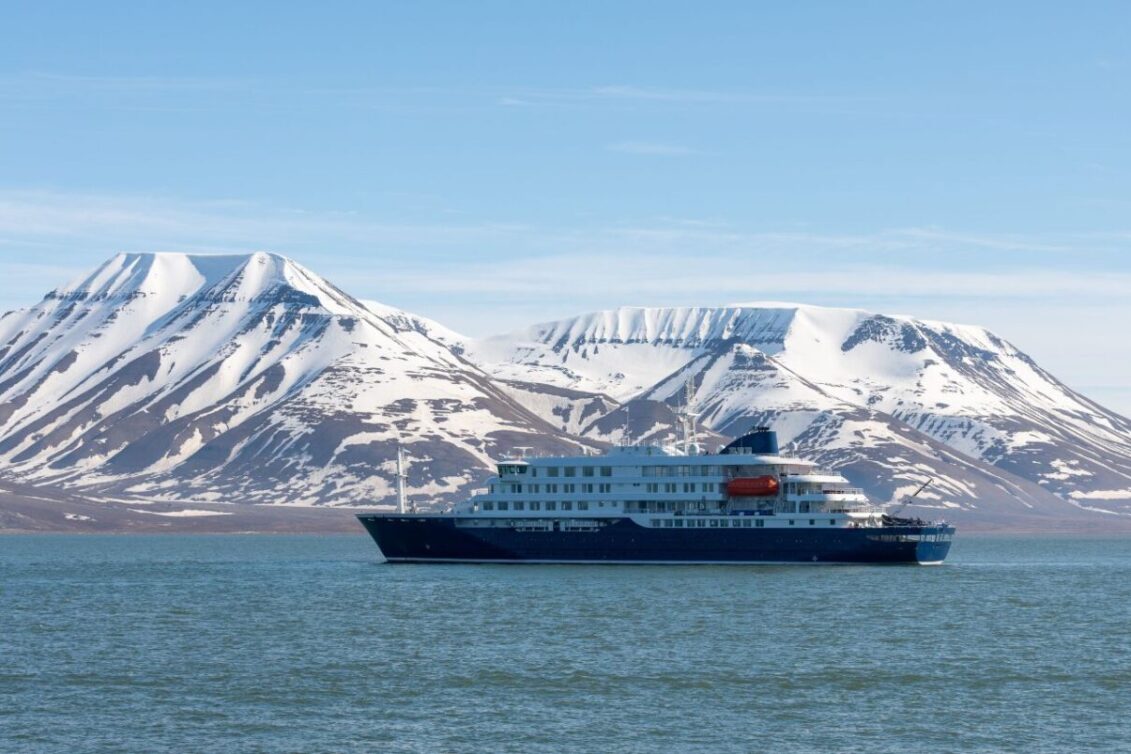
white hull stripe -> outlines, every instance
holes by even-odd
[[[941,565],[944,561],[812,561],[798,560],[776,561],[761,560],[745,561],[713,560],[603,560],[581,559],[506,559],[412,557],[408,558],[384,558],[389,562],[421,563],[425,562],[479,564],[559,564],[584,565],[774,565],[781,566],[804,565],[814,566],[827,565]]]

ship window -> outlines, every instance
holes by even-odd
[[[575,477],[577,471],[576,467],[565,467],[564,470],[564,476],[569,477]]]
[[[576,485],[572,483],[563,485],[563,492],[567,493],[571,493],[575,492]]]
[[[556,502],[552,501],[546,501],[546,511],[552,511],[556,510]]]
[[[514,510],[519,511],[524,509],[524,502],[520,501],[515,501],[514,504]]]
[[[489,501],[483,503],[483,510],[494,510],[494,503]]]
[[[764,521],[762,520],[756,520],[756,527],[760,528],[765,526],[764,525]],[[745,525],[749,525],[748,523]]]
[[[588,501],[578,501],[578,510],[589,510],[589,505]]]
[[[498,510],[503,511],[508,510],[508,503],[504,501],[500,501],[498,504]]]
[[[586,466],[588,467],[582,467],[582,476],[586,477],[590,477],[594,476],[594,467]]]
[[[545,486],[548,493],[558,493],[558,484],[549,484]]]
[[[530,491],[533,493],[539,493],[540,491],[540,485],[538,484],[532,484],[530,487]]]
[[[666,528],[670,528],[674,525],[672,520],[671,519],[667,519],[663,521]]]
[[[795,520],[793,519],[789,519],[788,524],[791,526],[795,525]]]
[[[815,525],[815,521],[814,519],[810,519],[809,521],[809,525],[811,526]]]
[[[561,504],[561,510],[566,511],[572,510],[572,501],[563,501]]]
[[[611,484],[607,483],[602,483],[598,485],[598,493],[611,493]]]
[[[738,519],[734,519],[731,523],[732,528],[739,528],[741,525],[741,521]]]
[[[677,528],[682,528],[683,526],[683,520],[678,519],[674,521],[674,526]]]
[[[604,476],[607,477],[612,475],[612,468],[609,466],[601,466],[600,469],[600,476]]]
[[[829,521],[829,525],[835,526],[836,522],[835,519],[830,519]]]
[[[658,528],[662,526],[662,520],[660,519],[652,519],[652,527],[654,528]]]
[[[536,501],[532,501],[531,503],[530,501],[530,510],[532,511],[536,511],[540,509],[540,503]]]
[[[558,467],[548,467],[547,470],[547,476],[552,477],[559,477],[559,471]]]

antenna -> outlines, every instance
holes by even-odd
[[[513,450],[517,452],[518,459],[525,459],[528,452],[533,450],[533,446],[514,446]]]
[[[398,443],[396,460],[397,462],[396,474],[397,488],[397,512],[402,514],[406,512],[407,497],[406,487],[407,475],[407,461],[403,446]]]

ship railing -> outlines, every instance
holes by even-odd
[[[672,500],[665,500],[666,510],[657,510],[645,504],[626,502],[624,506],[624,513],[645,513],[662,515],[667,514],[706,515],[724,512],[725,508],[720,500],[702,501]]]
[[[817,490],[802,492],[792,492],[784,494],[784,499],[790,501],[813,502],[821,502],[837,500],[839,497],[856,496],[863,496],[865,493],[860,488],[838,488],[834,490]]]

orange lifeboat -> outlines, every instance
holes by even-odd
[[[763,497],[777,495],[779,488],[779,482],[775,476],[765,475],[766,476],[737,478],[731,479],[727,484],[727,495],[734,497]]]

